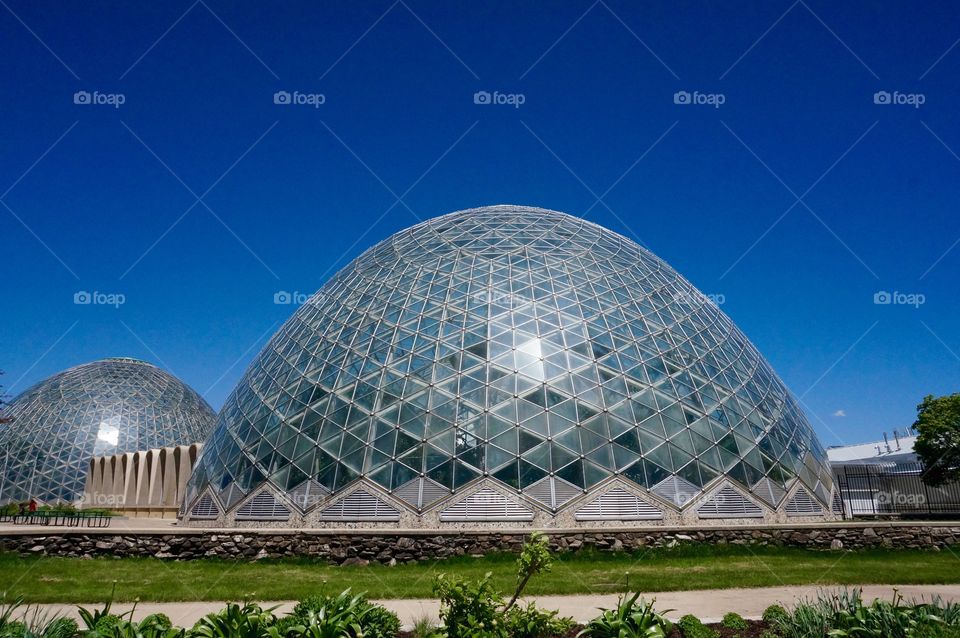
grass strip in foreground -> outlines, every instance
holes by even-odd
[[[107,558],[81,559],[37,556],[25,557],[3,552],[0,556],[0,586],[8,598],[22,596],[25,602],[91,603],[105,601],[116,581],[116,601],[172,601],[237,600],[298,600],[319,591],[337,592],[350,587],[354,592],[366,591],[370,598],[431,598],[434,579],[440,572],[476,580],[491,571],[494,585],[502,591],[511,591],[515,584],[515,554],[493,554],[481,558],[463,557],[391,567],[380,565],[338,567],[316,559],[304,558],[245,562],[209,558],[178,562],[144,558]],[[552,571],[533,580],[525,594],[532,595],[669,591],[726,588],[801,585],[888,584],[937,584],[960,583],[960,548],[939,552],[923,550],[870,550],[835,552],[773,547],[686,545],[673,548],[623,553],[579,552],[558,554]]]

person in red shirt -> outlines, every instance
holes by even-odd
[[[29,502],[29,512],[32,512],[30,513],[36,512],[37,508],[37,502],[33,499],[31,498]]]

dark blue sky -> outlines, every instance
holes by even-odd
[[[960,303],[958,299],[960,154],[960,5],[898,2],[633,3],[610,0],[553,3],[363,2],[219,2],[128,3],[3,0],[0,4],[0,231],[3,271],[0,355],[4,386],[12,394],[65,367],[108,356],[135,356],[165,366],[219,406],[265,340],[294,310],[273,302],[276,291],[312,293],[340,266],[376,241],[421,219],[463,208],[496,203],[532,204],[578,214],[642,242],[708,294],[713,294],[799,397],[826,445],[872,439],[885,429],[910,425],[922,395],[955,392],[960,384]],[[79,291],[124,295],[123,306],[73,303]],[[277,91],[323,95],[323,105],[273,103]],[[474,103],[477,91],[522,96],[523,105]],[[918,308],[904,294],[883,305],[873,300],[879,291],[924,295]]]

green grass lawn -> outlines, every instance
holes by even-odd
[[[351,587],[374,598],[430,598],[433,579],[442,572],[464,578],[479,578],[489,571],[501,591],[512,590],[515,582],[515,556],[503,553],[482,558],[460,557],[437,562],[394,566],[338,567],[306,558],[249,563],[209,559],[175,562],[144,558],[99,558],[90,560],[0,554],[0,588],[8,598],[22,596],[28,602],[87,603],[105,601],[116,582],[116,600],[169,601],[231,600],[296,600],[319,590],[338,591]],[[842,553],[785,548],[720,547],[695,545],[629,554],[587,552],[559,554],[553,572],[533,578],[527,590],[529,594],[616,593],[629,589],[649,592],[658,591],[790,585],[895,584],[940,584],[960,582],[960,548],[944,552],[875,550]]]

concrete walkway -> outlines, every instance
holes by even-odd
[[[649,593],[642,596],[647,599],[656,599],[656,609],[669,611],[666,616],[674,620],[689,612],[708,622],[718,622],[726,612],[734,611],[748,618],[759,618],[766,607],[777,602],[789,606],[802,599],[815,597],[820,589],[814,586],[781,587]],[[545,596],[532,598],[542,607],[559,611],[562,616],[570,616],[579,622],[584,622],[596,616],[600,607],[610,608],[617,605],[618,595],[578,595],[574,596]],[[136,620],[153,613],[163,613],[169,616],[175,625],[190,626],[204,615],[221,610],[226,603],[214,602],[141,603],[136,606]],[[413,626],[414,621],[424,616],[437,620],[439,605],[437,600],[421,599],[377,601],[398,614],[405,627]],[[947,601],[960,601],[960,585],[904,585],[895,587],[907,600],[928,600],[936,594]],[[894,586],[871,585],[863,587],[863,598],[868,601],[878,598],[889,600],[893,597]],[[44,611],[77,617],[75,605],[39,605]],[[290,612],[295,602],[261,602],[264,607],[278,606],[277,614]],[[115,613],[129,612],[133,604],[125,603],[112,606]]]

